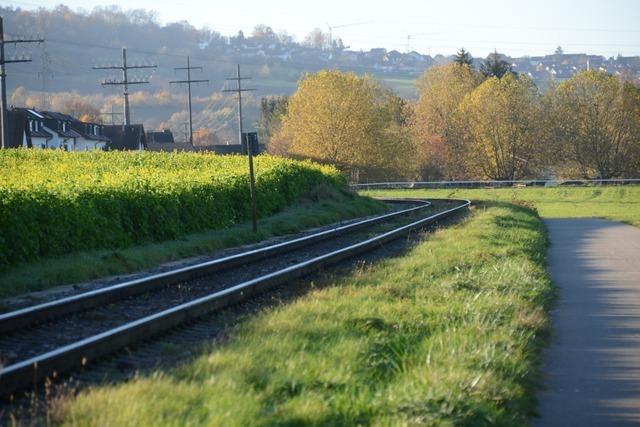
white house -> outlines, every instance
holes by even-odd
[[[36,110],[19,108],[12,110],[18,114],[22,114],[26,115],[28,124],[24,142],[23,143],[22,147],[44,148],[48,148],[54,137],[53,133],[48,130],[45,125],[45,117]]]
[[[71,123],[76,120],[76,119],[68,115],[60,113],[47,111],[43,111],[38,113],[45,118],[43,120],[45,130],[53,135],[52,139],[49,142],[47,148],[54,148],[63,149],[67,151],[75,151],[76,140],[82,138],[82,135],[71,128]]]
[[[71,129],[78,132],[81,136],[75,140],[74,151],[105,150],[107,144],[110,140],[104,133],[104,125],[95,123],[86,123],[75,120],[71,122]]]

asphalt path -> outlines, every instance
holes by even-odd
[[[640,228],[601,219],[549,219],[544,221],[548,229],[551,243],[548,255],[549,271],[559,290],[559,300],[552,314],[552,340],[543,360],[544,389],[539,395],[538,412],[541,416],[532,423],[537,426],[605,426],[640,425]]]

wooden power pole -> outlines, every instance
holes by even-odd
[[[189,130],[188,141],[193,148],[193,135],[192,112],[192,107],[191,84],[193,83],[210,82],[206,79],[192,80],[191,77],[191,70],[202,70],[202,67],[192,67],[190,64],[190,58],[191,57],[187,56],[187,67],[182,67],[174,68],[174,70],[187,70],[187,80],[170,81],[170,83],[175,84],[187,84],[188,90],[188,102],[189,124]]]
[[[249,146],[248,141],[244,141],[243,134],[242,111],[242,92],[254,91],[256,89],[250,89],[242,88],[242,80],[251,80],[251,77],[242,77],[240,71],[240,66],[238,63],[237,68],[237,77],[226,79],[238,82],[237,83],[237,88],[224,90],[223,92],[232,92],[237,93],[238,101],[239,136],[239,141],[241,146],[246,143],[249,162],[249,182],[252,216],[252,226],[253,232],[257,232],[257,216],[256,201],[255,180],[252,147]]]
[[[136,79],[130,80],[128,76],[128,70],[133,69],[142,69],[157,68],[157,65],[128,65],[127,62],[126,47],[122,47],[122,65],[104,66],[94,66],[93,69],[108,70],[110,69],[115,70],[122,70],[122,80],[110,80],[106,79],[102,81],[102,86],[114,85],[123,86],[124,106],[124,125],[130,125],[130,111],[128,95],[129,95],[128,89],[129,85],[144,84],[149,83],[149,80],[143,79]]]

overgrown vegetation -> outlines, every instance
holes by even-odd
[[[600,217],[628,223],[640,227],[640,186],[634,185],[624,186],[577,187],[537,188],[533,187],[519,188],[473,189],[435,189],[389,190],[363,191],[364,195],[379,197],[467,198],[473,200],[485,200],[498,202],[519,203],[526,203],[536,208],[542,217]]]
[[[0,155],[0,268],[43,257],[57,256],[80,250],[103,248],[121,248],[146,242],[173,239],[195,231],[228,227],[249,218],[250,212],[246,158],[239,156],[223,157],[214,155],[117,152],[68,153],[63,151],[23,150],[3,150]],[[265,156],[256,158],[256,177],[258,214],[262,217],[279,211],[318,186],[326,186],[337,190],[344,189],[345,179],[334,167]]]
[[[401,257],[360,268],[341,280],[327,279],[298,300],[267,310],[235,327],[224,342],[216,343],[194,362],[177,370],[136,379],[123,385],[99,387],[83,393],[63,406],[64,424],[69,425],[390,425],[523,425],[533,412],[538,358],[548,324],[547,310],[554,294],[545,270],[546,239],[543,225],[533,211],[512,205],[491,203],[477,208],[475,214],[465,223],[437,233]]]

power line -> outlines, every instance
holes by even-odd
[[[195,80],[191,79],[191,70],[202,70],[203,68],[199,66],[197,67],[192,67],[190,64],[190,58],[191,57],[187,56],[187,66],[174,68],[174,70],[187,70],[187,80],[170,81],[169,83],[176,84],[187,84],[188,90],[188,102],[189,124],[189,137],[188,139],[191,146],[193,146],[193,136],[192,113],[192,107],[191,84],[194,83],[209,82],[209,79],[203,79]]]
[[[8,128],[8,110],[6,94],[6,64],[11,63],[32,62],[31,58],[21,57],[10,59],[5,59],[5,44],[10,43],[16,44],[29,43],[40,43],[44,42],[44,39],[34,39],[20,38],[9,40],[5,40],[3,25],[3,19],[0,15],[0,92],[1,128],[1,148],[7,148],[7,139],[9,135]]]
[[[123,86],[124,106],[124,125],[130,125],[130,111],[128,95],[129,95],[128,89],[129,85],[144,84],[149,83],[149,80],[141,79],[129,80],[128,75],[128,69],[153,69],[157,68],[157,65],[127,65],[126,47],[122,47],[122,65],[104,66],[94,66],[93,69],[110,70],[122,70],[122,80],[102,80],[102,86]]]
[[[230,78],[225,80],[232,81],[237,81],[237,89],[227,89],[222,92],[237,92],[238,102],[239,135],[239,141],[242,146],[245,142],[243,136],[242,111],[242,92],[254,91],[255,89],[242,88],[242,80],[251,80],[251,77],[242,77],[240,71],[240,64],[237,65],[237,74],[235,78]],[[249,142],[247,138],[246,144],[249,162],[249,181],[252,215],[252,223],[253,233],[257,232],[257,218],[256,205],[255,182],[253,159],[253,147],[249,146]]]

